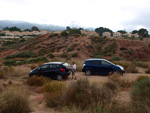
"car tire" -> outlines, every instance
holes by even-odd
[[[85,73],[86,76],[91,76],[91,71],[90,70],[86,70]]]
[[[58,75],[57,76],[57,80],[60,81],[63,79],[62,75],[60,74]]]

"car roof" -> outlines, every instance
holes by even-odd
[[[43,63],[46,64],[63,64],[65,62],[46,62],[48,63]]]
[[[106,61],[112,64],[113,64],[113,63],[105,59],[97,58],[93,58],[91,59],[87,59],[84,61],[90,61],[97,60],[101,60]]]

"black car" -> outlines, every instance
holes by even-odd
[[[84,62],[82,71],[86,73],[85,74],[89,76],[89,75],[94,74],[109,75],[110,73],[114,73],[115,72],[121,74],[125,73],[124,72],[124,67],[120,66],[121,65],[116,65],[107,60],[103,59],[88,59]]]
[[[35,76],[33,75],[39,76],[50,77],[51,79],[55,79],[59,80],[66,79],[70,74],[70,65],[68,63],[62,62],[50,62],[46,63],[35,69],[31,71],[30,70],[29,77]]]

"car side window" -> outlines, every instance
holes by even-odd
[[[105,61],[101,61],[101,65],[112,65],[110,63]]]
[[[53,69],[58,68],[60,66],[56,64],[50,64],[49,67]]]
[[[49,68],[49,65],[43,65],[39,68],[42,70],[46,70],[45,69]]]
[[[100,61],[96,60],[92,60],[94,61],[88,61],[88,64],[93,65],[100,65]]]

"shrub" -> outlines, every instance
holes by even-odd
[[[39,57],[40,56],[45,54],[46,52],[46,50],[44,49],[40,49],[38,52]]]
[[[34,57],[35,56],[34,52],[28,51],[26,52],[20,52],[13,55],[7,55],[4,59],[18,58],[27,58]]]
[[[41,57],[37,58],[32,58],[28,60],[23,62],[25,64],[35,63],[40,62],[47,62],[48,61],[46,57]]]
[[[149,104],[150,102],[150,78],[148,77],[144,79],[136,82],[132,89],[131,94],[132,103],[135,107],[136,112],[141,113],[148,113],[150,108]]]
[[[73,57],[77,57],[78,55],[78,53],[72,53],[71,56]]]
[[[67,49],[67,52],[73,51],[75,49],[71,47]]]
[[[148,74],[150,74],[150,68],[148,68],[145,72]]]
[[[49,35],[49,38],[59,36],[59,34],[57,33],[53,33]]]
[[[34,76],[32,77],[28,79],[27,79],[26,83],[28,84],[26,85],[33,86],[42,86],[44,83],[44,77],[40,76],[41,77],[37,76]]]
[[[68,57],[68,53],[64,53],[62,54],[61,55],[62,58],[67,58]]]
[[[110,75],[108,78],[113,82],[116,83],[119,87],[124,88],[128,88],[132,86],[133,84],[133,82],[132,82],[127,79],[123,79],[122,80],[121,75],[117,74],[112,74],[114,75]]]
[[[47,83],[46,81],[43,87],[43,90],[45,94],[45,98],[47,106],[52,107],[60,106],[58,105],[61,104],[60,100],[62,99],[60,99],[62,95],[62,91],[64,90],[65,86],[63,83],[57,82],[51,82],[47,81]]]
[[[68,33],[66,31],[62,31],[64,32],[61,32],[61,36],[68,36]]]
[[[54,58],[55,56],[51,53],[49,53],[48,56],[50,58]]]
[[[136,80],[136,82],[149,78],[148,76],[139,76]]]
[[[132,64],[128,66],[126,70],[128,73],[138,73],[138,69],[137,71],[135,64]]]
[[[7,60],[3,62],[4,65],[9,66],[16,65],[16,60]]]
[[[26,90],[23,88],[9,88],[3,91],[2,92],[0,95],[0,113],[29,113],[30,111],[29,102],[29,98],[27,97],[29,97]]]
[[[115,56],[111,59],[114,61],[118,61],[122,59],[121,58],[117,56]]]
[[[77,108],[77,109],[84,110],[90,110],[90,112],[96,112],[94,111],[97,107],[98,106],[102,108],[103,109],[108,108],[111,106],[111,102],[113,97],[115,93],[116,88],[114,84],[113,83],[109,83],[105,85],[102,87],[95,85],[91,85],[87,79],[81,79],[74,82],[70,83],[66,89],[63,88],[63,92],[62,90],[56,90],[56,92],[54,91],[55,92],[51,94],[51,90],[48,96],[46,96],[46,99],[47,105],[49,101],[50,102],[49,106],[52,107],[61,107],[61,108],[65,106],[65,108],[72,108],[74,106],[78,107]],[[49,98],[51,99],[47,99],[47,97]],[[107,91],[106,89],[107,87]]]
[[[31,70],[35,69],[37,66],[36,65],[32,65],[30,66]]]
[[[0,73],[0,79],[3,79],[4,77],[4,75],[2,71]]]

